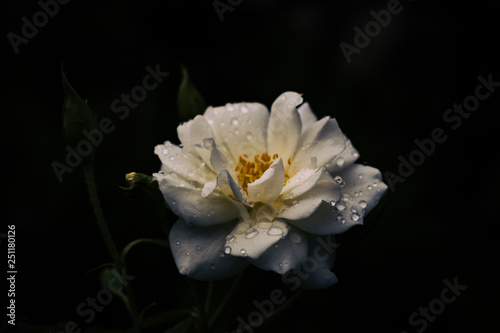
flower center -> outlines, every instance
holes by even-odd
[[[271,165],[275,161],[279,158],[279,154],[274,154],[272,157],[265,152],[260,155],[255,155],[252,162],[248,155],[244,154],[239,156],[238,164],[235,169],[237,174],[237,178],[239,183],[246,192],[248,188],[248,184],[252,183],[261,177],[264,173]],[[285,183],[289,178],[287,173],[285,173]],[[288,164],[291,164],[291,160],[288,158]]]

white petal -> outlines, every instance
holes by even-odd
[[[302,220],[311,216],[320,206],[324,202],[329,203],[338,201],[341,195],[340,189],[334,179],[322,168],[306,182],[284,196],[285,200],[289,203],[293,200],[288,208],[286,208],[278,215],[279,217],[291,220]]]
[[[336,174],[340,170],[345,168],[351,165],[359,158],[359,154],[352,144],[352,142],[345,136],[346,144],[346,148],[331,161],[325,167],[330,174]]]
[[[281,158],[278,158],[264,173],[261,177],[252,183],[248,184],[247,192],[249,200],[253,202],[261,202],[266,203],[274,201],[280,194],[284,184],[285,178],[285,174],[283,162]]]
[[[163,195],[168,205],[174,213],[188,222],[201,226],[207,226],[224,223],[239,217],[238,211],[229,198],[214,192],[205,198],[201,197],[201,189],[197,189],[183,184],[184,180],[179,180],[175,182],[171,179],[169,174],[167,177],[159,181],[159,188]]]
[[[290,282],[300,281],[300,287],[307,289],[320,289],[328,287],[334,284],[338,281],[337,277],[330,271],[333,266],[335,259],[337,244],[332,236],[323,237],[308,235],[308,252],[307,257],[304,261],[301,266],[283,275],[283,281]]]
[[[224,279],[241,273],[248,264],[246,260],[242,258],[238,258],[224,254],[225,239],[226,235],[232,229],[232,224],[225,224],[208,227],[199,227],[192,225],[188,225],[182,220],[178,220],[172,228],[169,235],[169,239],[172,253],[176,264],[181,274],[186,275],[192,278],[206,281]]]
[[[184,178],[191,181],[196,181],[203,184],[215,176],[213,173],[198,156],[196,156],[188,152],[184,152],[181,148],[167,141],[162,145],[157,145],[155,148],[155,152],[159,157],[163,164],[162,170],[168,173],[175,173]]]
[[[294,92],[286,92],[279,96],[272,105],[267,132],[267,144],[268,152],[270,156],[277,154],[285,161],[292,157],[297,145],[301,131],[302,126],[300,116],[296,107],[303,102],[300,95]]]
[[[207,121],[205,117],[198,115],[194,119],[180,125],[177,129],[178,136],[182,144],[190,151],[195,144],[201,144],[205,138],[213,138],[213,134],[210,126]]]
[[[317,117],[316,116],[311,109],[309,104],[306,102],[301,105],[298,109],[302,125],[302,133],[307,128],[317,121]]]
[[[228,236],[226,244],[230,249],[230,254],[234,256],[239,256],[253,258],[257,258],[269,248],[282,238],[286,237],[288,231],[287,224],[281,220],[277,219],[271,223],[266,223],[265,228],[260,228],[261,224],[255,224],[255,226],[245,221],[241,222],[234,228]]]
[[[358,164],[354,164],[339,173],[345,183],[344,187],[341,188],[342,196],[340,200],[336,200],[334,205],[324,202],[320,206],[310,217],[300,220],[290,220],[289,222],[294,225],[311,234],[322,235],[337,234],[345,231],[355,225],[362,224],[364,216],[374,208],[388,187],[381,180],[381,173],[376,169],[371,167]]]
[[[302,133],[289,171],[289,175],[293,175],[301,169],[308,168],[319,168],[324,166],[345,149],[345,141],[344,136],[340,130],[336,120],[325,117],[312,125]]]
[[[238,103],[236,104],[228,104],[223,107],[209,108],[204,114],[213,130],[217,143],[221,146],[224,153],[228,153],[227,157],[238,161],[238,157],[243,155],[252,156],[259,155],[267,151],[266,141],[267,131],[267,126],[269,118],[269,113],[267,109],[264,105],[257,103]]]
[[[263,270],[270,270],[278,273],[283,274],[300,265],[306,258],[308,250],[306,235],[296,228],[292,228],[284,239],[281,239],[267,250],[257,259],[248,259],[252,264]]]

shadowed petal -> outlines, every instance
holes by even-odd
[[[200,227],[192,225],[188,225],[180,218],[172,228],[169,235],[169,239],[172,253],[179,272],[192,278],[205,281],[222,279],[231,277],[241,273],[248,264],[247,260],[228,255],[224,252],[225,238],[227,234],[233,226],[231,223],[208,227]]]
[[[292,227],[285,238],[281,239],[275,244],[266,250],[261,256],[256,259],[248,259],[252,264],[263,270],[270,270],[278,273],[283,274],[300,265],[306,258],[308,250],[308,244],[306,235],[299,230]]]

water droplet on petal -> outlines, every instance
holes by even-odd
[[[177,240],[176,245],[180,245],[180,242],[178,241]]]
[[[224,253],[226,254],[230,254],[232,250],[231,247],[227,246],[224,248]]]
[[[256,227],[259,228],[264,229],[268,229],[272,224],[272,222],[268,219],[263,218],[263,219],[256,224]]]
[[[353,221],[357,221],[361,218],[360,217],[357,213],[353,213],[351,217],[351,218]]]
[[[226,242],[230,242],[234,240],[236,237],[232,234],[230,234],[226,236]]]
[[[343,166],[345,162],[344,158],[340,157],[336,160],[338,161],[336,162],[339,167]]]
[[[247,222],[242,221],[244,222],[239,223],[236,228],[234,232],[238,235],[241,234],[245,233],[250,226],[251,225]]]
[[[334,181],[336,182],[339,187],[343,187],[345,185],[345,181],[341,178],[343,177],[337,176],[335,178],[334,176]]]
[[[271,236],[276,236],[281,235],[283,234],[283,230],[280,227],[276,226],[271,226],[268,231],[268,234]]]
[[[162,152],[165,156],[166,155],[168,154],[168,149],[163,149]]]
[[[342,211],[346,209],[346,205],[345,202],[341,201],[336,205],[336,206],[339,211]]]
[[[244,105],[242,105],[240,109],[241,113],[245,114],[246,113],[248,112],[248,108]]]
[[[343,215],[342,214],[338,214],[336,217],[338,221],[342,220],[343,219]]]
[[[188,255],[189,257],[190,253],[189,250],[188,252],[187,250],[186,255]]]
[[[366,208],[367,206],[367,202],[363,200],[359,201],[359,204],[361,208]]]
[[[246,254],[246,250],[245,249],[241,249],[240,252],[243,256],[244,256],[248,255]]]
[[[362,173],[361,175],[360,173],[358,176],[358,180],[359,178],[361,180],[363,177]]]
[[[254,238],[258,233],[258,232],[255,228],[251,227],[252,228],[247,229],[245,233],[245,237],[248,239]]]
[[[336,201],[334,200],[332,200],[329,202],[332,207],[334,207],[336,205]]]
[[[234,110],[234,108],[231,104],[227,103],[229,104],[226,104],[225,109],[226,107],[226,110],[230,111],[230,112]]]
[[[370,185],[368,185],[367,189],[370,190],[372,189],[372,186]]]
[[[233,126],[237,126],[239,123],[238,119],[237,118],[233,118],[231,119],[231,123]]]
[[[300,234],[296,232],[292,232],[289,234],[290,240],[291,242],[296,244],[300,243],[302,239]]]

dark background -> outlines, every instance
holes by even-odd
[[[104,213],[120,250],[132,240],[145,237],[165,238],[158,215],[123,194],[124,174],[133,171],[151,174],[159,169],[159,160],[153,153],[154,146],[166,140],[177,142],[175,129],[179,123],[176,100],[182,62],[208,104],[218,106],[228,102],[257,101],[269,106],[282,91],[299,91],[318,115],[335,117],[361,154],[361,160],[385,172],[398,172],[399,156],[406,158],[416,148],[414,140],[429,138],[433,128],[443,128],[449,138],[408,178],[385,197],[383,205],[367,218],[364,226],[354,228],[337,238],[340,245],[334,270],[340,282],[325,290],[309,292],[284,313],[255,331],[366,332],[417,332],[408,322],[409,315],[441,296],[445,279],[469,286],[424,332],[498,332],[499,277],[496,233],[499,177],[496,115],[500,99],[496,91],[455,131],[443,121],[443,112],[474,92],[480,75],[500,81],[498,42],[498,11],[491,2],[402,1],[403,9],[348,65],[338,45],[342,42],[353,43],[355,25],[361,28],[372,19],[369,11],[386,9],[387,1],[279,1],[245,0],[220,20],[211,1],[73,1],[60,6],[58,14],[15,54],[6,36],[10,32],[20,34],[23,15],[30,19],[40,8],[35,1],[13,0],[1,4],[2,38],[0,108],[2,115],[2,231],[6,233],[6,224],[16,224],[17,264],[17,324],[26,323],[30,331],[56,331],[57,325],[73,319],[86,331],[115,328],[125,332],[131,324],[120,300],[113,301],[89,326],[74,312],[77,305],[100,290],[97,272],[87,271],[111,260],[100,236],[86,190],[82,169],[76,168],[59,182],[50,164],[54,161],[64,163],[67,141],[61,127],[62,90],[61,61],[73,86],[100,118],[109,117],[117,128],[105,137],[95,154],[95,172]],[[180,276],[167,249],[155,246],[140,246],[130,253],[129,264],[139,307],[157,302],[146,314],[193,305],[184,277]],[[275,287],[292,296],[289,288],[276,274],[249,268],[218,329],[231,332],[254,308],[252,300],[264,301]],[[157,66],[171,74],[123,121],[110,111],[111,102],[141,83],[147,66]],[[215,286],[215,302],[221,299],[232,281],[219,281]],[[202,298],[208,284],[196,283]],[[162,332],[174,324],[168,323],[150,332]],[[168,224],[176,220],[169,212]]]

